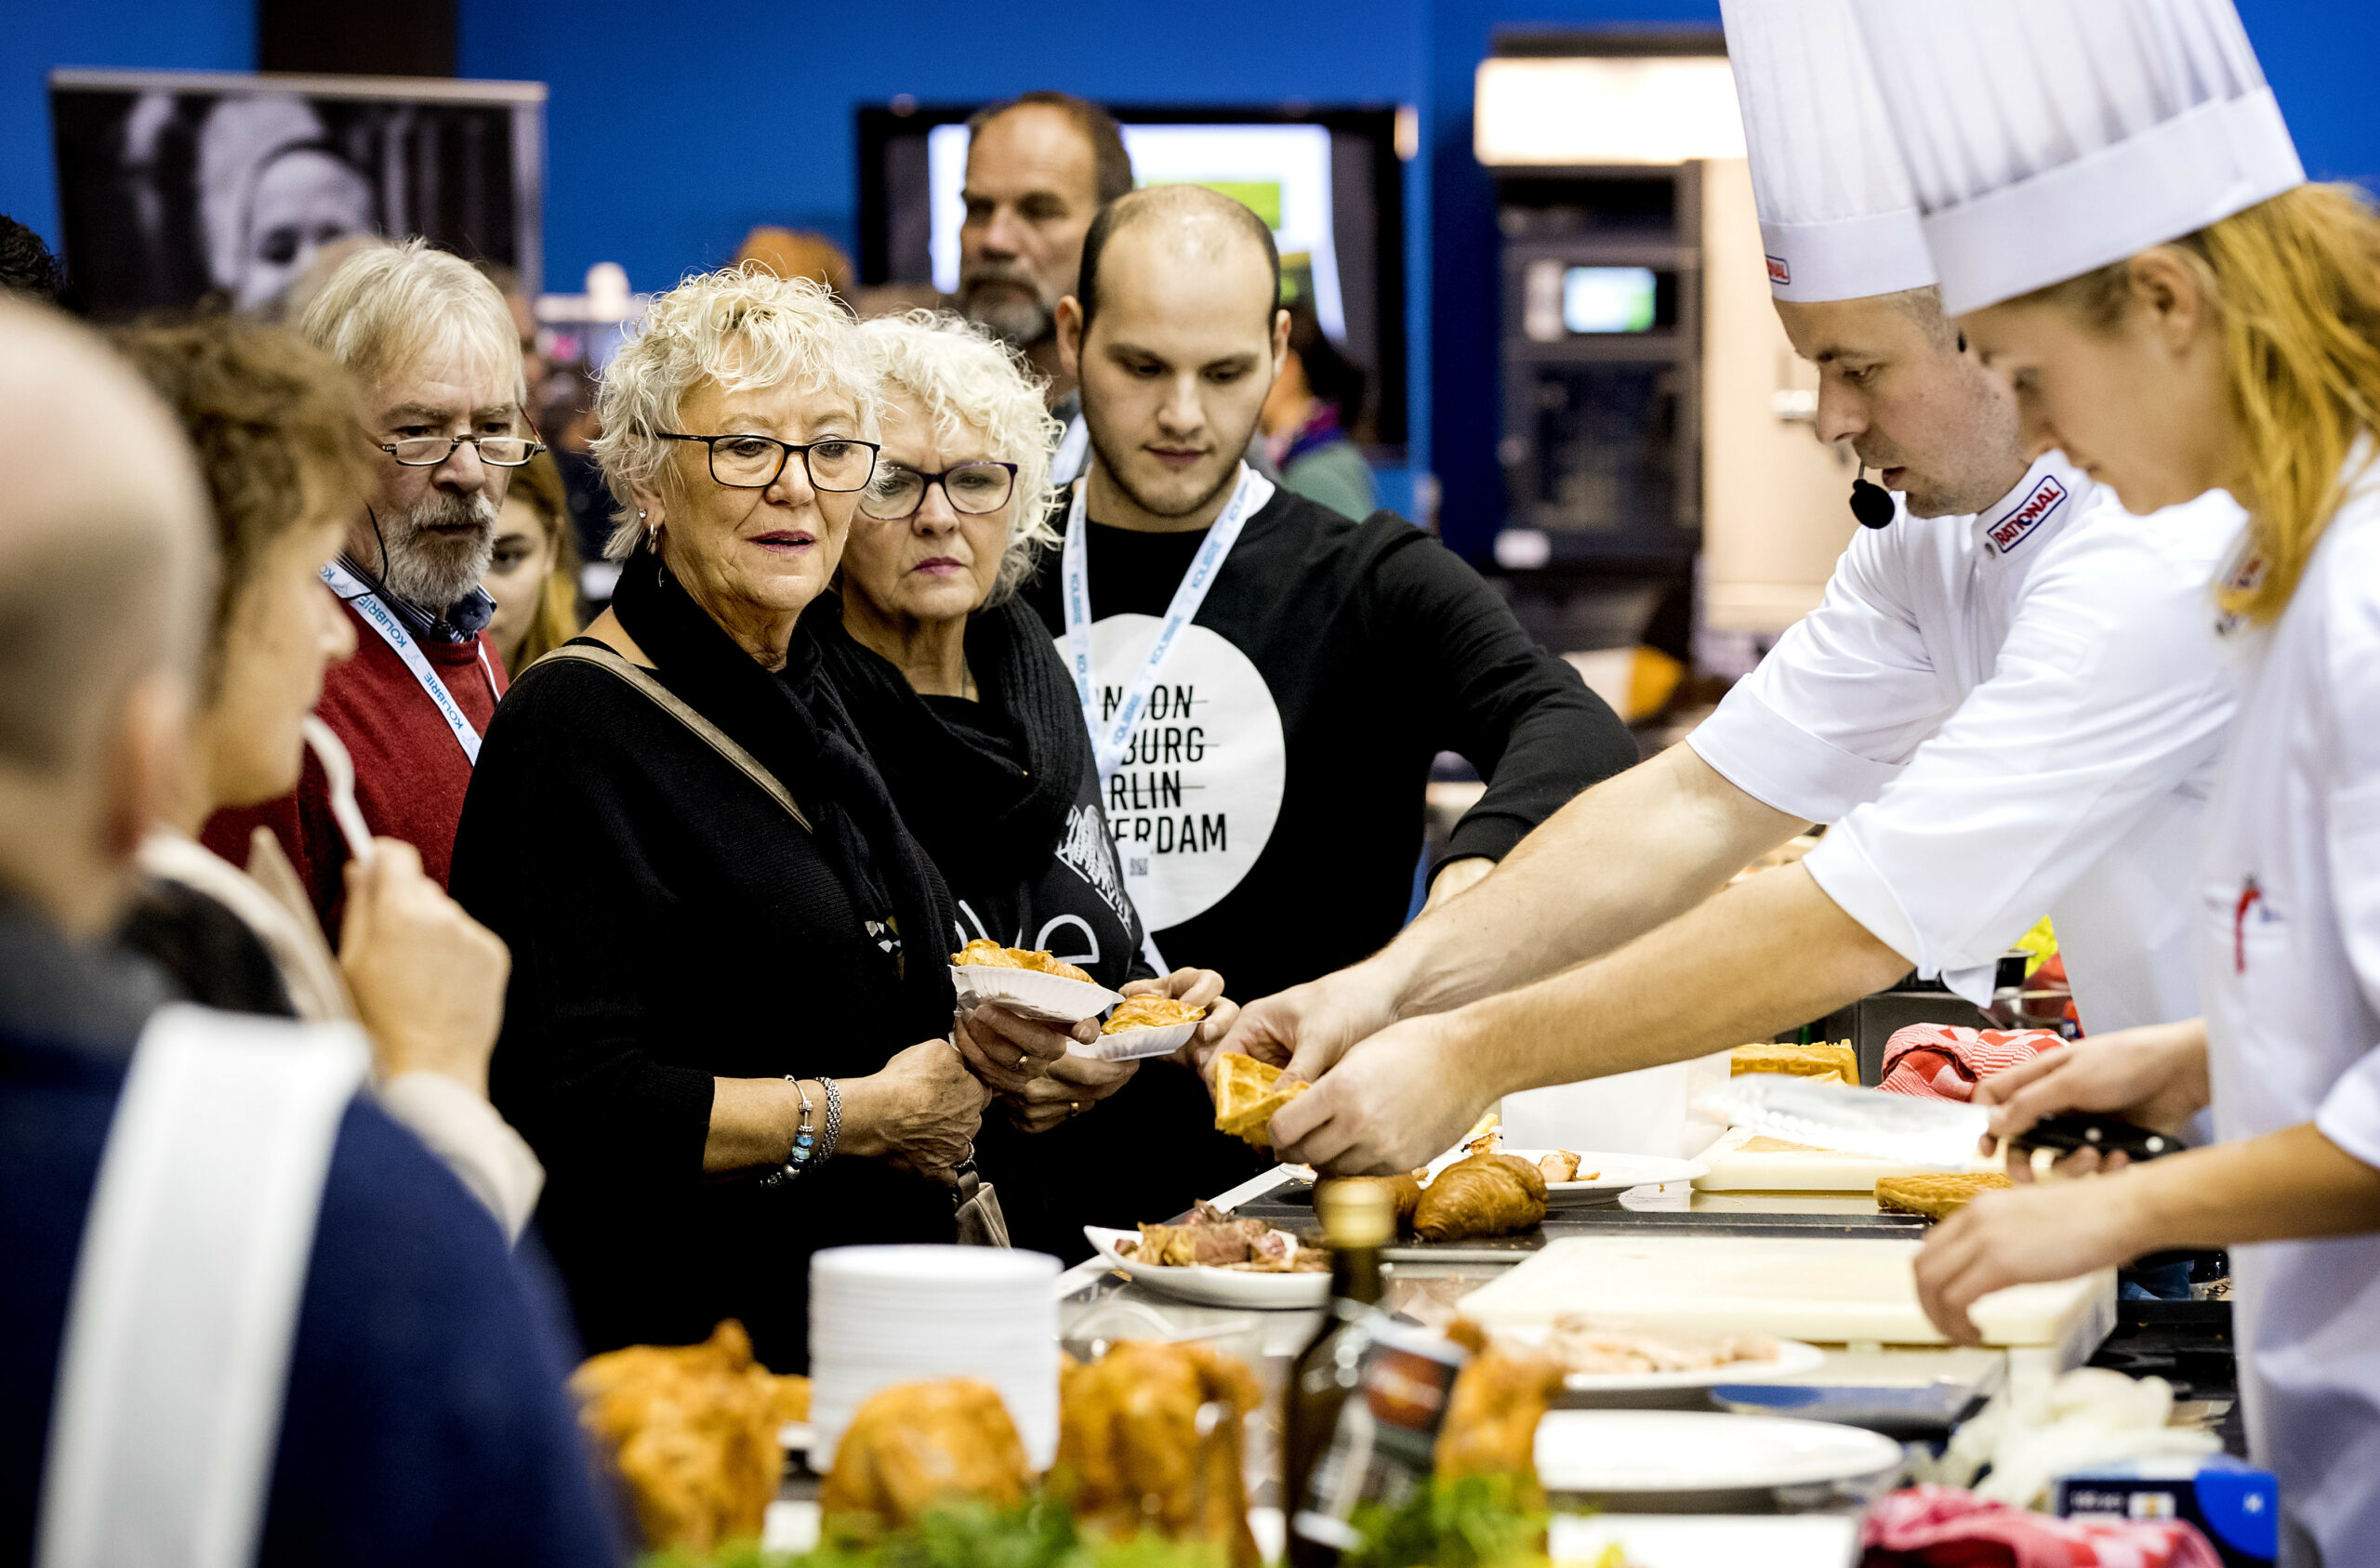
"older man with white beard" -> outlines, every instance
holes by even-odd
[[[454,837],[483,732],[507,686],[502,665],[483,634],[494,609],[480,582],[489,563],[509,472],[538,450],[523,411],[524,388],[515,324],[501,294],[471,265],[416,242],[360,251],[332,275],[296,324],[300,335],[348,367],[360,386],[359,433],[379,479],[376,495],[350,523],[343,550],[324,579],[356,623],[356,655],[327,673],[317,712],[351,754],[357,802],[369,831],[414,844],[430,876],[445,884]],[[260,807],[217,813],[203,834],[207,846],[237,863],[250,863],[258,827],[271,829],[334,940],[339,935],[347,854],[322,766],[311,756],[296,793]]]

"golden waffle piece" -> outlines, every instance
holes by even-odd
[[[1268,1125],[1274,1113],[1311,1086],[1296,1080],[1285,1087],[1276,1087],[1281,1069],[1241,1053],[1227,1053],[1215,1058],[1213,1079],[1217,1130],[1240,1138],[1255,1147],[1269,1147]]]
[[[1826,1078],[1831,1076],[1856,1087],[1861,1082],[1857,1051],[1849,1041],[1806,1045],[1759,1043],[1738,1046],[1731,1054],[1731,1075],[1751,1073],[1763,1073]]]
[[[1916,1174],[1880,1179],[1874,1186],[1874,1198],[1883,1210],[1918,1214],[1937,1221],[1959,1210],[1981,1192],[2006,1189],[2014,1185],[2006,1176],[1995,1172]]]

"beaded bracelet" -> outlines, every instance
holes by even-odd
[[[787,1081],[794,1086],[800,1103],[800,1122],[783,1166],[763,1179],[762,1185],[774,1187],[789,1182],[802,1174],[813,1157],[820,1157],[815,1135],[813,1130],[813,1103],[794,1074],[786,1074]],[[830,1113],[829,1149],[838,1127],[839,1117]],[[830,1107],[834,1104],[830,1089]]]

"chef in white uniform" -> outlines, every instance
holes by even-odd
[[[2380,490],[2370,420],[2380,396],[2380,225],[2361,194],[2309,186],[2230,0],[1860,0],[1860,17],[1923,205],[1948,308],[2018,389],[2029,432],[2056,441],[2143,511],[2215,486],[2255,498],[2241,553],[2222,582],[2223,639],[2242,668],[2241,709],[2210,808],[2189,898],[2209,1042],[2195,1074],[2224,1142],[2074,1188],[1990,1194],[1937,1231],[1920,1264],[1920,1285],[1938,1323],[1958,1331],[1977,1294],[2019,1281],[2061,1277],[2165,1246],[2229,1246],[2251,1450],[2280,1475],[2287,1563],[2380,1561]],[[2039,1076],[2082,1086],[2060,1102],[2031,1097],[2025,1112],[2122,1109],[2188,1096],[2192,1071],[2091,1066],[2081,1047],[2069,1071]]]
[[[1685,1059],[1802,1023],[1918,970],[1987,1002],[1999,955],[2044,914],[2055,914],[2085,1025],[2102,1031],[2193,1017],[2187,881],[2234,690],[2213,637],[2205,585],[2235,540],[2241,514],[2221,495],[2153,520],[2136,519],[2055,453],[2028,462],[2009,389],[1977,362],[1939,311],[1931,263],[1845,0],[1727,0],[1724,7],[1773,290],[1789,335],[1821,371],[1818,435],[1850,442],[1904,498],[1851,542],[1824,598],[1686,743],[1587,793],[1541,827],[1481,885],[1418,921],[1373,960],[1248,1008],[1226,1048],[1290,1061],[1316,1085],[1272,1124],[1282,1154],[1349,1169],[1408,1168],[1440,1151],[1501,1095]],[[1817,821],[1834,825],[1805,861],[1718,891],[1743,864]]]

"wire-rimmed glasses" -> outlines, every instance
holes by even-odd
[[[462,444],[472,444],[483,464],[513,468],[526,464],[533,456],[549,449],[532,437],[461,435],[410,438],[377,443],[377,449],[390,455],[399,465],[412,467],[434,467],[445,463]]]
[[[705,436],[656,431],[658,439],[700,443],[707,446],[709,472],[714,481],[731,488],[764,488],[774,482],[794,453],[800,453],[811,485],[819,492],[846,493],[866,489],[874,474],[879,443],[833,436],[807,444],[787,442],[758,434],[735,433]]]
[[[859,504],[861,511],[879,520],[906,520],[918,513],[929,490],[939,484],[953,510],[965,516],[995,513],[1006,505],[1012,493],[1017,468],[1015,464],[985,460],[960,463],[940,472],[929,473],[898,464],[884,464]]]

